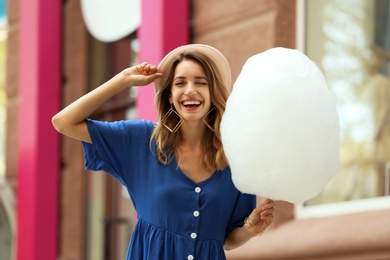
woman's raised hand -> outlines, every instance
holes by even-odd
[[[132,67],[127,68],[120,73],[120,75],[123,75],[127,86],[143,86],[147,85],[152,82],[156,79],[160,77],[162,77],[162,73],[158,72],[158,71],[157,67],[146,62],[142,63]]]
[[[114,77],[100,86],[76,100],[58,113],[52,118],[52,122],[57,131],[72,138],[90,143],[92,142],[86,125],[85,120],[88,117],[101,105],[110,98],[124,89],[133,86],[143,86],[152,82],[157,78],[161,77],[163,73],[159,73],[157,67],[145,62],[135,66],[127,68],[119,73]]]

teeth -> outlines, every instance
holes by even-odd
[[[184,100],[183,105],[187,106],[185,105],[200,105],[200,101],[185,101]]]

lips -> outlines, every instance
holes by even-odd
[[[194,108],[200,106],[201,102],[202,101],[196,100],[186,100],[182,102],[182,105],[188,108]]]

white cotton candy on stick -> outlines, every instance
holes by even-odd
[[[224,149],[232,171],[232,179],[236,187],[242,192],[277,200],[281,200],[296,203],[301,203],[313,198],[321,192],[333,177],[339,167],[339,120],[333,95],[329,90],[323,75],[316,65],[305,55],[297,50],[277,47],[253,56],[247,60],[234,85],[233,90],[227,101],[226,108],[221,124],[221,135]]]

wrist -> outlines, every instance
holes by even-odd
[[[120,91],[121,91],[127,88],[132,86],[131,78],[122,71],[113,77],[112,79],[115,83],[114,84],[118,86],[119,90]]]
[[[244,226],[242,226],[254,236],[261,236],[263,234],[264,230],[260,230],[256,228],[256,225],[249,219],[251,218],[246,218],[244,221]]]

